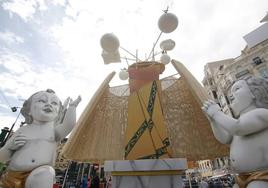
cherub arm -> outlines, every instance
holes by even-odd
[[[226,115],[222,112],[218,110],[213,110],[217,104],[212,101],[208,101],[207,104],[208,108],[207,113],[208,113],[210,118],[211,118],[219,125],[226,130],[232,135],[244,136],[247,135],[261,131],[268,128],[268,109],[261,108],[257,108],[246,113],[242,115],[239,119],[235,119],[231,117]]]
[[[230,144],[232,141],[233,136],[227,131],[225,129],[218,125],[217,124],[214,120],[210,120],[212,130],[214,135],[217,140],[223,144]]]
[[[72,130],[76,123],[76,108],[81,100],[81,99],[80,95],[75,101],[70,100],[69,106],[65,114],[63,121],[60,125],[56,125],[55,130],[56,140],[60,140],[66,137]],[[69,100],[68,98],[67,100]],[[68,104],[68,101],[67,102]]]
[[[12,151],[5,147],[2,147],[0,150],[0,161],[3,163],[5,163],[10,160],[10,159],[12,155]]]
[[[210,114],[212,113],[208,113],[208,102],[209,101],[205,102],[202,108],[202,109],[207,115],[210,122],[213,133],[216,139],[223,144],[230,144],[232,140],[233,136],[227,131],[217,123],[211,115]],[[222,113],[218,105],[215,102],[216,106],[215,105],[214,109],[210,109],[210,111],[217,112],[219,112],[218,111]]]
[[[26,136],[21,133],[20,130],[17,131],[13,134],[15,135],[10,136],[12,137],[8,139],[6,143],[0,150],[0,161],[4,163],[8,162],[12,156],[12,155],[15,151],[19,149],[23,146],[25,145],[26,141]]]

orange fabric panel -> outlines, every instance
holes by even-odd
[[[153,62],[139,62],[141,63],[136,63],[132,65],[128,68],[129,78],[130,93],[137,91],[142,87],[147,84],[153,81],[154,80],[159,80],[159,75],[163,72],[165,68],[164,64]]]

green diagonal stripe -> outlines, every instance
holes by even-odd
[[[148,122],[147,121],[148,125],[148,128],[150,132],[151,132],[154,125],[154,124],[151,118],[150,118]]]
[[[157,91],[157,86],[156,81],[153,81],[152,85],[149,99],[148,103],[147,110],[150,116],[151,118],[152,116],[154,105],[155,99]]]
[[[144,132],[148,126],[148,124],[146,120],[145,120],[139,128],[134,135],[130,140],[126,146],[125,147],[125,157],[127,157],[127,156],[137,142]]]
[[[170,145],[170,143],[169,138],[165,138],[162,142],[166,147]]]
[[[140,159],[157,159],[161,157],[163,155],[167,153],[167,146],[164,146],[156,150],[156,153],[149,155],[139,158]]]

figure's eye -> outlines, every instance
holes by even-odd
[[[39,99],[38,102],[45,103],[45,100],[41,99]]]
[[[58,105],[58,103],[54,101],[53,103],[52,101],[52,105]]]
[[[239,87],[235,87],[234,90],[235,91],[239,90],[241,88]]]

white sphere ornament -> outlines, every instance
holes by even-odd
[[[163,41],[160,43],[160,48],[165,51],[169,51],[173,49],[175,46],[175,41],[172,40],[172,39],[168,39]]]
[[[158,26],[161,31],[165,33],[170,33],[172,32],[177,28],[178,24],[178,19],[176,15],[171,13],[165,13],[163,14],[162,14],[158,21]]]
[[[106,33],[108,34],[104,34],[101,38],[100,42],[101,46],[105,51],[109,52],[113,52],[117,51],[120,45],[119,39],[112,33]]]
[[[129,74],[128,74],[127,70],[124,69],[120,71],[119,74],[119,78],[122,80],[127,80],[129,78]]]
[[[166,65],[167,64],[169,63],[171,59],[169,55],[166,54],[162,54],[161,59],[160,57],[160,62]]]

